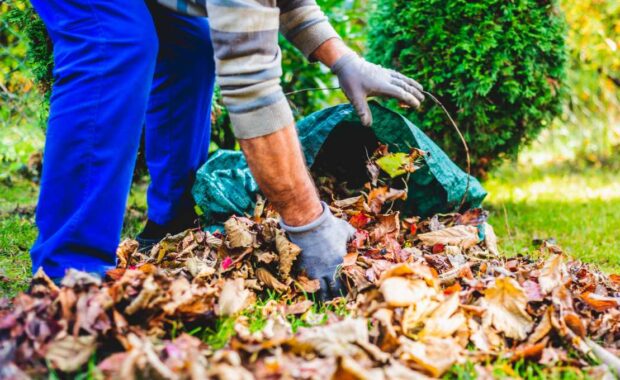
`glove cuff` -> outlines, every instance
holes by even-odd
[[[330,210],[328,205],[324,202],[321,202],[323,208],[323,212],[317,219],[313,221],[308,224],[301,226],[290,226],[286,224],[281,220],[280,224],[283,229],[290,234],[302,234],[315,231],[321,228],[325,224],[329,222],[334,217]]]
[[[353,52],[349,52],[338,59],[330,68],[332,72],[336,75],[338,75],[347,64],[355,60],[360,59],[360,58],[357,54]]]

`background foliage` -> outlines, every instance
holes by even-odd
[[[520,145],[532,140],[560,112],[566,60],[564,19],[555,1],[521,0],[517,1],[487,0],[473,2],[465,0],[437,0],[419,1],[397,0],[375,0],[376,7],[370,13],[370,26],[368,55],[371,60],[397,69],[417,79],[441,100],[456,118],[473,152],[472,161],[479,174],[487,171],[498,158],[516,155]],[[440,109],[427,101],[421,111],[411,111],[407,115],[433,137],[461,164],[465,161],[463,148]]]
[[[567,84],[570,96],[565,103],[562,118],[558,119],[549,130],[544,131],[539,143],[548,151],[546,155],[538,154],[539,161],[571,161],[578,165],[605,165],[617,158],[620,145],[620,2],[613,0],[562,0],[561,4],[570,27],[568,31],[569,65]]]
[[[495,21],[510,22],[510,27],[524,33],[512,49],[517,50],[530,46],[533,56],[523,62],[515,61],[512,65],[532,72],[512,72],[513,77],[538,75],[555,62],[532,63],[553,57],[557,34],[553,33],[562,25],[558,16],[538,26],[523,26],[523,8],[537,7],[538,11],[528,12],[526,24],[536,20],[543,21],[547,9],[557,13],[555,2],[522,0],[515,2],[483,0],[472,2],[460,0],[404,1],[375,0],[370,7],[365,0],[318,0],[340,34],[360,53],[366,53],[365,45],[367,37],[371,41],[368,55],[375,59],[386,60],[392,48],[403,56],[389,64],[401,65],[400,58],[413,59],[416,48],[422,57],[404,69],[444,98],[460,100],[452,105],[474,146],[474,152],[485,161],[490,152],[494,154],[511,144],[508,153],[515,153],[519,134],[525,134],[525,141],[550,124],[545,117],[530,121],[528,127],[514,132],[509,128],[493,129],[504,120],[487,123],[484,116],[496,118],[490,99],[497,94],[497,88],[504,89],[510,94],[521,91],[525,83],[507,81],[505,72],[497,70],[499,53],[510,36],[501,39],[497,38]],[[556,119],[538,141],[548,149],[547,158],[584,159],[595,164],[614,155],[620,138],[620,89],[618,79],[620,75],[620,3],[614,0],[559,0],[569,25],[567,44],[569,63],[564,87],[570,96],[565,98],[562,116]],[[41,149],[43,141],[41,130],[47,114],[47,97],[51,83],[51,46],[45,36],[45,28],[26,0],[6,0],[0,4],[0,98],[3,104],[0,110],[0,140],[5,147],[0,154],[4,161],[22,161],[25,153]],[[283,86],[286,93],[307,88],[336,86],[334,79],[321,65],[309,63],[283,39]],[[345,101],[340,91],[311,91],[288,95],[298,118],[324,107]],[[439,143],[455,156],[459,157],[460,145],[454,145],[453,133],[435,107],[428,102],[427,110],[417,122],[440,138]],[[235,146],[226,111],[220,104],[214,108],[213,148]],[[474,61],[474,65],[460,65],[457,59],[444,63],[440,58],[446,49],[452,58],[468,49],[472,51],[462,55]],[[430,83],[418,68],[423,64],[430,74],[437,73]],[[471,79],[460,87],[448,87],[455,79]],[[536,107],[536,102],[514,107],[521,111]],[[547,103],[540,114],[555,112],[555,107]],[[462,123],[468,112],[474,112],[475,121]],[[487,8],[494,10],[507,8],[511,14],[491,12]],[[416,33],[421,33],[424,39],[406,40]],[[392,35],[397,36],[397,41],[378,42]],[[462,39],[468,34],[484,40],[479,41]],[[375,15],[369,29],[366,20],[371,13]],[[547,37],[539,35],[547,26],[551,32]],[[536,46],[523,41],[533,38],[537,41]],[[426,36],[422,29],[438,32]],[[548,50],[548,54],[540,58],[535,55]],[[453,96],[448,90],[465,92]],[[488,133],[473,133],[481,127]],[[33,78],[41,91],[34,89]],[[550,44],[537,46],[539,40]],[[416,112],[410,112],[409,117],[416,118]],[[381,11],[381,4],[391,5]],[[448,37],[457,37],[454,43]],[[432,42],[440,45],[425,46]]]
[[[47,67],[51,60],[50,51],[46,43],[38,43],[27,44],[27,34],[31,35],[34,43],[37,34],[45,36],[45,30],[42,23],[31,10],[28,3],[12,1],[0,2],[0,147],[0,161],[7,162],[17,165],[35,150],[42,148],[42,135],[40,127],[45,124],[47,103],[35,87],[33,83],[33,75],[36,81],[47,75],[42,74],[41,68]]]

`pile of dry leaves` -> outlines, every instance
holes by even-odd
[[[40,271],[33,280],[30,290],[0,304],[0,378],[40,377],[52,370],[67,374],[83,369],[96,352],[98,372],[105,378],[220,379],[283,378],[409,379],[439,377],[455,365],[472,361],[480,378],[491,377],[486,364],[498,358],[516,361],[524,359],[550,366],[561,364],[596,371],[594,377],[620,375],[620,275],[607,276],[592,267],[565,256],[557,246],[546,243],[534,257],[505,258],[499,255],[496,237],[484,211],[478,208],[461,214],[439,215],[429,219],[401,218],[393,203],[406,197],[406,191],[388,187],[375,177],[360,196],[331,201],[334,214],[349,221],[357,230],[341,270],[350,292],[346,299],[346,316],[329,313],[326,318],[317,318],[307,294],[316,291],[318,283],[297,272],[294,263],[301,249],[288,241],[271,208],[260,201],[253,216],[229,218],[223,234],[192,230],[163,240],[147,254],[139,253],[136,241],[125,240],[118,249],[118,268],[111,271],[103,281],[81,272],[69,271],[59,288]],[[187,332],[225,317],[234,319],[234,336],[224,348],[217,350],[188,333],[176,334],[177,325]],[[260,311],[266,320],[257,330],[246,312],[268,291],[276,295]],[[393,178],[415,170],[415,166],[396,165]],[[291,315],[304,321],[305,328],[293,329]],[[420,153],[397,158],[413,163]]]

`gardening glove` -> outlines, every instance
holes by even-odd
[[[370,96],[387,96],[395,98],[408,105],[417,108],[424,99],[423,88],[418,82],[398,72],[368,62],[354,53],[349,53],[338,59],[331,69],[334,74],[338,77],[340,86],[349,100],[356,110],[364,126],[369,127],[372,123],[372,115],[366,99]]]
[[[325,301],[330,300],[338,296],[346,294],[346,290],[337,273],[338,268],[343,262],[343,257],[347,254],[346,244],[353,237],[355,230],[349,223],[333,216],[327,204],[323,203],[323,212],[319,218],[307,225],[296,227],[289,226],[282,222],[279,223],[287,233],[291,241],[303,249],[297,260],[298,268],[304,270],[309,277],[320,281],[320,289],[316,294],[318,301]]]

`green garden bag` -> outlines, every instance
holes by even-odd
[[[437,213],[456,212],[467,190],[464,209],[478,207],[487,194],[477,179],[470,176],[467,187],[467,176],[430,138],[403,116],[372,101],[370,105],[374,121],[371,129],[362,126],[352,106],[348,104],[328,108],[312,114],[296,124],[306,161],[311,170],[328,171],[340,181],[360,185],[369,180],[365,165],[367,160],[379,144],[386,144],[391,152],[408,152],[414,147],[426,152],[423,166],[408,177],[408,198],[401,210],[405,216],[427,217]],[[207,224],[219,225],[232,215],[251,214],[260,190],[250,172],[243,154],[239,151],[219,150],[198,170],[192,192],[197,205],[201,210]]]

